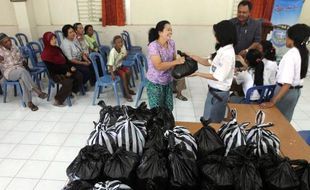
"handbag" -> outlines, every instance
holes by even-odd
[[[186,76],[190,75],[196,71],[198,70],[198,66],[197,61],[193,60],[191,57],[184,53],[179,50],[178,49],[177,54],[178,54],[183,57],[185,57],[185,63],[180,65],[176,65],[172,71],[172,75],[175,79],[179,79]]]

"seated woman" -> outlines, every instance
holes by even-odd
[[[276,49],[275,49],[270,41],[262,41],[261,44],[263,48],[263,60],[262,60],[264,64],[264,85],[275,85],[276,83],[276,76],[278,68],[278,66],[276,60]]]
[[[96,38],[94,34],[93,26],[91,25],[86,25],[84,29],[85,36],[84,34],[84,36],[89,48],[91,52],[98,52],[99,48],[99,46],[97,42]]]
[[[91,62],[88,57],[82,50],[81,46],[78,44],[74,42],[74,41],[76,34],[72,25],[64,25],[62,29],[64,39],[61,45],[61,48],[66,57],[69,59],[72,64],[74,64],[75,68],[83,74],[83,82],[85,85],[89,79],[92,86],[95,82],[95,75],[93,71],[93,69],[91,65]]]
[[[111,50],[108,59],[108,64],[107,64],[113,80],[115,79],[115,75],[116,75],[120,76],[123,86],[123,90],[125,93],[125,97],[127,101],[132,102],[133,100],[131,96],[131,95],[135,95],[135,92],[130,89],[129,87],[129,83],[131,74],[128,68],[122,66],[122,60],[127,56],[127,52],[126,49],[123,44],[123,40],[121,36],[118,35],[113,38],[113,43],[114,47]]]
[[[51,32],[47,32],[43,35],[44,49],[41,55],[42,61],[44,61],[46,65],[49,72],[51,78],[57,83],[62,85],[55,97],[55,101],[54,106],[62,106],[66,98],[71,95],[72,92],[76,93],[82,88],[83,82],[83,76],[70,62],[65,56],[60,48],[56,46],[57,41],[56,40],[56,35]]]
[[[263,79],[264,71],[264,64],[262,61],[262,55],[260,51],[256,49],[250,49],[246,55],[246,57],[245,61],[240,58],[241,62],[245,62],[248,66],[247,70],[236,72],[234,79],[235,81],[238,85],[242,85],[244,95],[247,95],[246,94],[248,90],[249,89],[254,86],[259,86],[264,85],[264,77]],[[245,97],[241,96],[231,96],[230,98],[230,102],[238,103],[242,103]],[[260,97],[259,93],[256,91],[254,91],[250,98],[252,100],[258,100]]]
[[[75,41],[77,44],[81,46],[83,52],[87,55],[88,55],[90,51],[87,43],[85,38],[84,37],[84,29],[82,24],[80,23],[75,23],[73,26],[74,29],[76,33],[76,37]]]
[[[0,68],[3,75],[6,80],[11,80],[15,81],[18,80],[21,86],[23,93],[23,100],[32,111],[37,111],[38,107],[32,103],[32,99],[31,92],[33,91],[38,94],[39,98],[43,99],[47,98],[47,94],[41,91],[36,85],[33,81],[29,72],[25,68],[27,64],[21,55],[20,51],[17,47],[13,45],[9,37],[5,33],[0,33]]]

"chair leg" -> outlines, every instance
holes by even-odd
[[[136,75],[136,80],[139,80],[138,72],[139,72],[138,66],[136,64],[132,67],[134,67],[135,77]]]
[[[50,99],[51,93],[51,89],[52,85],[50,81],[49,80],[48,89],[48,94],[47,101],[51,100]]]
[[[136,100],[135,107],[139,106],[138,105],[138,103],[141,98],[143,92],[144,86],[142,85],[140,85],[136,96]]]
[[[2,86],[0,84],[0,95],[4,94],[3,93]]]
[[[99,88],[98,84],[96,83],[93,97],[93,105],[95,105],[96,95],[98,94]]]
[[[14,86],[14,94],[15,98],[17,96],[17,92],[15,84]]]
[[[7,84],[5,82],[4,87],[4,95],[3,102],[6,103],[7,91]]]
[[[66,98],[67,104],[70,108],[72,105],[71,99],[70,96]]]
[[[102,86],[99,86],[99,91],[98,92],[97,99],[99,99],[100,95],[102,92]]]
[[[20,97],[20,101],[22,106],[25,107],[26,107],[26,104],[23,100],[23,96],[21,87],[18,83],[18,85],[16,85],[17,91]]]
[[[130,67],[131,72],[132,86],[130,87],[135,87],[135,79],[133,73],[134,70],[133,67]],[[130,84],[130,83],[129,82],[129,84]]]
[[[117,105],[120,105],[120,100],[118,94],[117,86],[116,82],[113,83],[114,95],[117,101]]]

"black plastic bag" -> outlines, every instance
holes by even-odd
[[[62,190],[93,190],[93,185],[85,181],[75,180],[76,181],[72,181],[67,184]]]
[[[256,158],[253,153],[253,147],[251,146],[240,146],[230,152],[227,158],[228,161],[233,167],[234,183],[235,189],[242,190],[262,190],[263,188],[263,184],[262,179],[259,172],[257,163]]]
[[[292,166],[295,172],[298,177],[300,182],[299,189],[300,190],[310,190],[310,164],[305,160],[292,160],[294,161],[290,161],[290,163]]]
[[[167,187],[169,179],[167,165],[167,159],[163,153],[159,152],[154,149],[150,149],[146,150],[143,155],[140,165],[138,167],[136,172],[138,181],[137,180],[138,188],[140,190],[165,190]]]
[[[218,135],[216,131],[210,126],[209,125],[210,121],[206,120],[202,117],[201,116],[200,120],[203,125],[203,126],[199,131],[194,134],[194,137],[198,146],[198,159],[204,157],[210,153],[219,149],[223,149],[224,145],[222,140],[221,139]]]
[[[163,126],[165,129],[166,130],[170,130],[174,128],[175,126],[175,120],[173,114],[168,108],[162,107],[155,107],[157,108],[152,108],[151,110],[153,114],[154,115],[153,120],[162,120],[163,122]]]
[[[300,183],[298,177],[290,163],[289,159],[280,157],[277,153],[270,151],[268,151],[272,153],[270,153],[263,155],[260,159],[260,165],[262,176],[265,185],[264,189],[269,190],[293,190],[298,189]]]
[[[151,148],[156,150],[160,152],[165,151],[167,148],[167,142],[165,137],[164,134],[166,130],[163,125],[164,125],[164,121],[162,120],[152,120],[148,123],[147,132],[147,136],[145,146],[144,148],[147,149]]]
[[[179,79],[183,77],[185,77],[192,74],[193,73],[198,70],[198,66],[197,61],[194,60],[186,54],[178,50],[177,52],[180,56],[185,57],[185,63],[180,65],[176,65],[172,71],[172,75],[175,79]]]
[[[107,181],[103,183],[104,182],[100,182],[95,184],[93,189],[91,190],[133,190],[128,185],[124,184],[121,182],[117,180],[113,180],[115,181]]]
[[[129,106],[127,106],[127,108],[128,116],[133,120],[147,121],[147,122],[153,118],[154,116],[153,112],[149,109],[148,110],[146,102],[142,102],[136,109]]]
[[[229,190],[234,188],[234,180],[233,173],[230,167],[230,164],[225,157],[219,154],[212,154],[207,156],[203,159],[198,162],[198,167],[200,170],[202,174],[202,186],[206,189],[210,188],[214,188],[218,190]],[[218,152],[222,152],[224,151],[220,151]],[[208,188],[205,187],[207,186]]]
[[[96,181],[96,180],[104,178],[105,177],[100,175],[104,166],[105,161],[111,156],[109,152],[105,147],[98,145],[92,145],[90,146],[86,146],[80,150],[79,154],[78,155],[68,167],[66,171],[67,175],[68,176],[70,181],[79,180]]]
[[[119,117],[123,115],[124,115],[123,108],[120,106],[107,106],[103,100],[100,100],[98,103],[98,104],[101,108],[100,112],[99,113],[100,117],[99,122],[103,122],[107,113],[109,113],[110,117],[109,127],[115,126],[114,125]]]
[[[115,151],[115,152],[106,162],[104,168],[104,174],[110,179],[115,180],[119,180],[128,185],[132,186],[134,182],[135,178],[135,170],[139,162],[139,158],[138,154],[131,152],[125,150],[121,148],[120,148]]]
[[[174,135],[171,133],[168,138],[169,146],[168,165],[170,169],[170,185],[169,190],[172,189],[183,190],[188,190],[197,188],[198,172],[196,161],[194,154],[186,149],[186,146],[184,142],[183,142],[176,144]]]

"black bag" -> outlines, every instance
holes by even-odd
[[[210,126],[209,125],[210,121],[209,120],[205,120],[202,116],[200,119],[200,120],[203,125],[203,126],[199,131],[194,134],[195,139],[198,146],[198,159],[203,158],[214,151],[219,149],[223,149],[224,145],[223,142],[214,129]]]
[[[147,104],[144,102],[142,102],[136,109],[129,106],[127,106],[127,108],[128,116],[133,120],[145,121],[147,122],[153,118],[154,117],[154,113],[149,109],[147,108]]]
[[[202,185],[205,189],[212,188],[212,187],[218,190],[229,190],[234,188],[234,180],[233,173],[230,167],[230,163],[227,160],[223,155],[213,154],[207,156],[198,162],[198,167],[200,170],[202,174]]]
[[[139,162],[139,156],[135,153],[127,151],[122,148],[118,148],[115,152],[106,162],[104,168],[104,173],[109,179],[114,180],[119,180],[126,184],[131,185],[134,183],[135,175],[135,170]]]
[[[175,79],[179,79],[183,77],[185,77],[192,74],[193,73],[198,70],[198,66],[197,61],[194,60],[190,57],[184,53],[179,50],[177,52],[180,56],[185,57],[185,63],[180,65],[176,65],[172,71],[172,75]]]
[[[91,190],[132,190],[132,188],[125,184],[121,184],[123,183],[117,180],[113,180],[115,181],[107,181],[103,183],[103,182],[96,183],[93,189]]]
[[[111,107],[113,106],[107,106],[103,100],[100,100],[98,103],[98,104],[101,108],[100,112],[99,113],[100,117],[99,122],[103,122],[106,117],[106,114],[109,113],[110,117],[109,127],[115,126],[114,125],[119,117],[123,115],[124,115],[123,108],[121,106],[117,106]]]
[[[195,189],[197,185],[198,175],[198,171],[194,154],[186,149],[186,146],[184,142],[183,142],[176,144],[175,142],[175,138],[172,132],[169,136],[168,139],[169,148],[168,146],[169,151],[168,160],[169,160],[168,164],[170,169],[170,185],[169,189],[186,190]]]
[[[167,142],[165,137],[164,134],[166,130],[164,127],[164,121],[162,120],[152,120],[148,123],[147,132],[147,136],[145,146],[144,148],[147,149],[151,148],[156,150],[159,152],[165,151],[167,148]]]
[[[173,114],[168,108],[164,107],[154,107],[156,108],[152,108],[151,110],[154,116],[153,119],[154,121],[158,120],[162,120],[163,122],[163,126],[165,129],[166,130],[170,130],[174,128],[175,126],[175,120]]]
[[[240,146],[230,152],[227,158],[229,162],[233,167],[234,183],[235,189],[242,190],[263,190],[263,184],[262,179],[259,172],[257,162],[256,163],[256,158],[253,153],[253,148],[255,147],[249,146]]]
[[[289,164],[293,165],[293,168],[295,172],[299,179],[300,183],[299,190],[310,190],[310,164],[305,160],[294,160],[289,162],[291,163]]]
[[[159,152],[154,149],[150,148],[144,152],[141,162],[136,171],[137,175],[138,183],[136,183],[140,186],[136,189],[143,190],[166,190],[169,179],[167,165],[167,159],[163,153]]]
[[[74,180],[76,181],[72,181],[67,184],[62,190],[93,190],[93,185],[87,182],[78,180]]]
[[[80,150],[79,154],[78,155],[68,167],[66,171],[67,175],[68,176],[70,181],[79,180],[95,181],[104,177],[105,176],[101,176],[101,173],[104,166],[105,160],[109,158],[111,156],[109,152],[105,147],[98,145],[92,145],[90,146],[86,146]]]
[[[278,137],[270,131],[265,128],[270,127],[274,125],[271,123],[264,123],[265,117],[265,113],[261,110],[257,112],[256,117],[256,125],[249,130],[247,136],[247,144],[255,144],[254,154],[258,156],[261,156],[262,154],[266,154],[270,148],[274,149],[274,151],[278,154],[280,154],[280,141]]]
[[[279,156],[276,152],[272,152],[272,150],[270,150],[268,154],[263,155],[260,159],[260,161],[262,177],[264,180],[265,185],[264,189],[269,190],[294,190],[298,188],[300,183],[297,175],[292,167],[288,158],[283,158]]]

